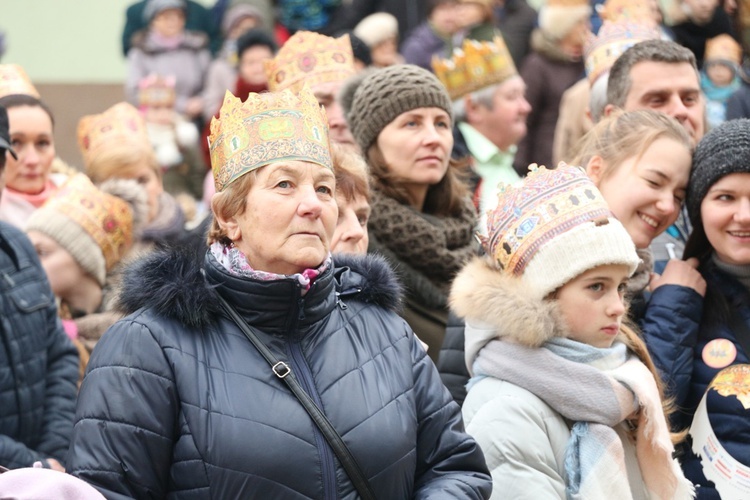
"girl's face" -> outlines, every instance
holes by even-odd
[[[389,168],[404,184],[418,186],[424,188],[439,183],[447,173],[453,142],[450,116],[440,108],[418,108],[400,114],[379,133],[377,143]]]
[[[174,8],[169,8],[163,10],[155,15],[151,22],[151,27],[155,32],[164,37],[174,37],[184,32],[185,24],[185,14],[182,9]]]
[[[267,77],[264,68],[264,61],[269,60],[273,58],[273,53],[269,47],[264,45],[256,45],[247,49],[243,52],[239,62],[239,72],[243,80],[249,84],[260,85],[267,83]]]
[[[667,229],[678,217],[680,208],[685,198],[692,160],[689,149],[684,145],[671,138],[660,138],[652,142],[639,159],[637,155],[627,159],[619,165],[608,165],[598,156],[593,157],[587,167],[587,172],[599,189],[613,212],[629,233],[637,248],[647,248],[655,237]],[[616,169],[609,175],[605,175],[609,168]]]
[[[621,264],[610,264],[596,267],[585,272],[562,286],[555,294],[555,299],[569,333],[570,339],[599,348],[609,348],[617,336],[626,309],[623,298],[629,276],[629,268]]]
[[[37,194],[43,191],[48,180],[51,166],[55,156],[55,151],[51,118],[41,107],[33,106],[16,106],[8,109],[10,140],[11,145],[18,157],[17,161],[8,153],[6,153],[5,183],[7,187],[26,194]]]
[[[738,265],[750,265],[750,173],[734,173],[723,177],[711,187],[701,203],[701,218],[707,238],[720,260],[726,263]]]
[[[396,37],[391,37],[371,48],[371,56],[374,66],[381,67],[385,67],[398,63],[398,41]]]
[[[64,299],[74,294],[77,286],[87,275],[69,252],[46,234],[33,230],[28,232],[28,236],[34,246],[50,283],[51,288],[55,296]]]

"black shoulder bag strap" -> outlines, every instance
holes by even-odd
[[[340,436],[322,411],[302,388],[289,367],[285,362],[277,360],[273,354],[253,332],[230,304],[224,298],[217,294],[222,305],[225,310],[246,336],[270,365],[273,372],[278,378],[282,379],[301,403],[321,432],[332,449],[354,485],[360,497],[364,500],[375,500],[375,496],[366,477],[361,470],[354,457]]]

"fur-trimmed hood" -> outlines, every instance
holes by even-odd
[[[216,287],[208,282],[203,271],[206,250],[192,247],[175,247],[155,251],[134,262],[125,270],[117,309],[126,314],[130,314],[142,308],[150,308],[160,316],[172,319],[190,327],[203,327],[215,322],[221,310]],[[333,272],[335,280],[335,293],[343,300],[354,300],[373,304],[394,311],[400,309],[402,292],[394,274],[383,258],[369,255],[364,257],[335,255]]]
[[[531,347],[537,347],[554,337],[566,337],[567,333],[554,302],[544,300],[520,279],[506,275],[493,268],[485,257],[476,257],[465,266],[453,282],[449,300],[451,309],[466,321],[465,338],[465,356],[467,367],[471,367],[478,353],[485,344],[494,339],[501,338]]]

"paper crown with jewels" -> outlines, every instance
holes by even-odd
[[[84,159],[84,163],[88,165],[94,157],[111,145],[116,143],[137,141],[150,144],[148,137],[144,120],[138,110],[130,104],[121,101],[100,114],[85,116],[79,120],[77,131],[78,144]]]
[[[211,119],[209,142],[212,169],[217,192],[222,190],[243,175],[276,161],[295,160],[312,162],[332,170],[327,118],[325,112],[309,89],[305,86],[298,95],[288,90],[258,94],[252,92],[244,103],[227,91],[218,118]]]
[[[442,59],[436,56],[432,59],[432,65],[434,72],[446,88],[452,100],[458,99],[466,95],[491,85],[500,83],[518,73],[509,51],[502,37],[497,36],[490,42],[481,42],[473,40],[465,39],[461,47],[455,49],[450,59]]]
[[[589,34],[584,47],[585,68],[588,79],[591,86],[603,74],[609,71],[616,60],[629,48],[642,41],[660,38],[660,33],[647,0],[609,0],[599,9],[599,14],[603,21],[597,35]]]
[[[708,40],[705,48],[704,61],[726,61],[739,66],[742,61],[742,47],[729,34],[722,34]]]
[[[53,238],[67,250],[85,271],[96,279],[102,286],[105,282],[106,273],[121,260],[131,246],[133,239],[134,214],[128,201],[98,189],[84,174],[76,174],[69,179],[44,205],[35,212],[29,220],[27,230],[39,231]]]
[[[589,269],[606,264],[626,264],[632,274],[639,262],[632,239],[619,221],[615,219],[601,194],[582,169],[561,163],[553,170],[531,164],[527,177],[515,185],[500,185],[497,208],[487,212],[487,237],[480,237],[487,253],[504,273],[522,278],[543,296],[548,294]]]
[[[342,82],[355,74],[354,60],[352,48],[348,34],[338,38],[334,38],[312,32],[299,31],[287,40],[272,60],[263,61],[270,91],[278,91],[289,89],[295,92],[299,92],[305,84],[311,87],[318,84],[332,82]]]
[[[9,95],[19,94],[31,96],[38,99],[40,98],[40,94],[34,86],[26,73],[22,67],[16,64],[2,64],[0,67],[0,98]]]
[[[176,97],[175,86],[175,80],[174,76],[164,77],[155,74],[152,74],[139,81],[138,88],[138,98],[139,106],[144,107],[165,106],[170,107],[174,105]]]

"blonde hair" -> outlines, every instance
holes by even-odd
[[[639,160],[654,141],[663,138],[671,139],[683,145],[692,153],[693,147],[691,139],[687,132],[677,120],[663,113],[651,110],[637,110],[633,111],[616,113],[604,119],[594,126],[577,144],[572,164],[585,168],[594,156],[601,157],[605,165],[601,180],[611,176],[620,166],[624,161],[634,156]]]
[[[207,242],[209,245],[215,242],[218,242],[226,246],[232,245],[232,241],[221,226],[218,220],[219,216],[223,219],[227,219],[237,215],[244,213],[247,207],[247,195],[254,183],[257,177],[257,169],[245,174],[224,188],[224,190],[215,193],[211,200],[211,206],[214,216],[207,234]]]
[[[85,165],[87,175],[97,184],[101,183],[111,178],[121,177],[125,171],[136,168],[145,164],[155,172],[158,178],[162,178],[160,167],[150,144],[134,141],[121,141],[112,144],[102,150],[94,156],[88,159]]]

